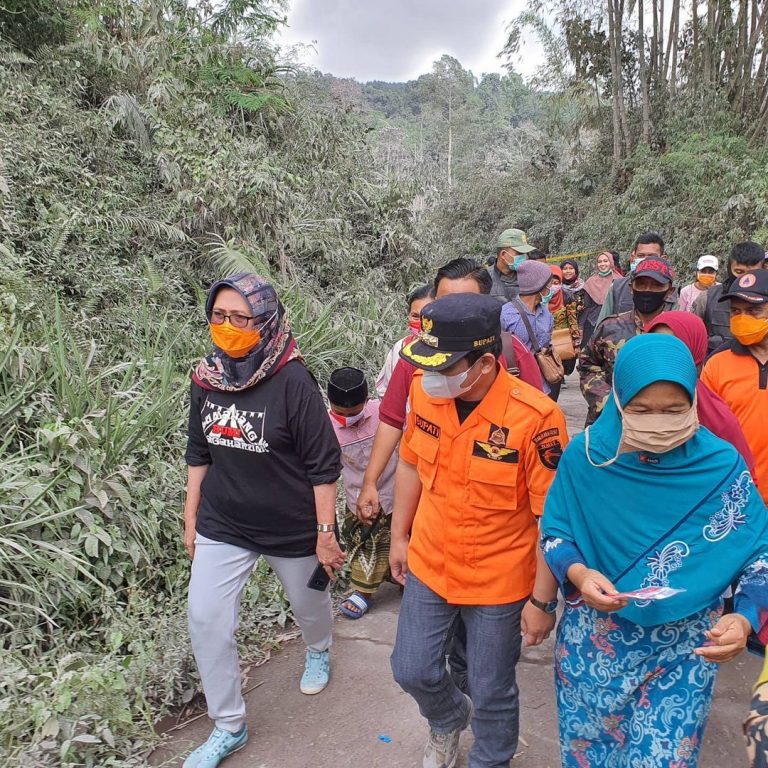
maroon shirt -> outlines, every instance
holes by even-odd
[[[406,405],[409,395],[412,378],[416,367],[401,358],[394,369],[379,409],[379,417],[381,422],[400,430],[404,429],[406,418]],[[517,358],[517,365],[520,370],[520,379],[543,392],[542,378],[538,365],[534,356],[520,340],[513,336],[512,339]],[[507,364],[502,354],[500,361],[503,368],[507,369]]]

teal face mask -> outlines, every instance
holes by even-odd
[[[555,295],[555,290],[551,285],[545,294],[541,294],[541,300],[543,305],[547,305]]]
[[[630,269],[631,273],[635,273],[637,266],[645,259],[639,258],[641,259],[632,259],[630,263]]]
[[[507,267],[511,270],[516,271],[519,266],[527,260],[527,257],[524,255],[518,255],[510,262],[506,260]]]

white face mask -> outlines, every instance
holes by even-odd
[[[343,427],[348,428],[358,423],[365,415],[365,408],[360,413],[349,416],[344,416],[334,412],[331,412],[332,417]]]
[[[366,412],[362,411],[360,413],[350,416],[346,416],[346,426],[348,427],[352,426],[360,421],[364,416]]]
[[[448,376],[438,372],[425,372],[422,378],[422,387],[428,396],[436,398],[449,398],[454,399],[472,387],[475,381],[467,385],[467,378],[474,365],[473,365],[465,371],[459,374],[452,376]]]
[[[690,409],[682,413],[670,414],[627,414],[620,406],[614,390],[613,397],[620,414],[622,423],[622,432],[616,455],[606,462],[597,465],[593,462],[589,453],[589,429],[586,430],[586,449],[587,457],[591,465],[597,468],[605,467],[615,462],[622,453],[641,451],[658,454],[667,453],[685,443],[695,434],[699,427],[696,395]]]

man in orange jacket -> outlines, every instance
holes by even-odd
[[[702,370],[701,381],[726,402],[738,420],[754,457],[758,487],[764,502],[768,503],[768,405],[768,270],[760,269],[742,275],[734,280],[727,291],[720,297],[720,301],[730,303],[730,329],[734,338],[710,358]],[[754,243],[746,243],[741,246],[753,246],[754,251],[759,252],[760,246]]]
[[[523,635],[530,646],[540,643],[554,627],[557,588],[538,547],[538,518],[567,439],[564,415],[546,395],[503,371],[497,362],[501,351],[498,301],[480,294],[458,294],[439,299],[423,309],[419,337],[401,350],[401,356],[419,368],[411,387],[408,417],[397,470],[390,557],[391,575],[405,586],[392,662],[395,680],[415,698],[431,729],[422,764],[426,768],[450,768],[455,764],[460,732],[471,722],[476,740],[470,753],[470,768],[497,768],[511,761],[518,742],[519,708],[515,671]],[[456,686],[445,668],[446,644],[460,615],[466,626],[470,701]]]

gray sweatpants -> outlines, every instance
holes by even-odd
[[[259,555],[247,549],[211,540],[198,534],[192,566],[188,600],[188,624],[194,655],[202,681],[210,718],[222,729],[237,733],[245,722],[245,703],[242,696],[239,659],[234,635],[238,624],[241,595]],[[329,589],[321,592],[307,588],[306,584],[318,563],[317,556],[298,558],[264,556],[283,586],[307,647],[314,652],[325,651],[331,647],[333,620]]]

